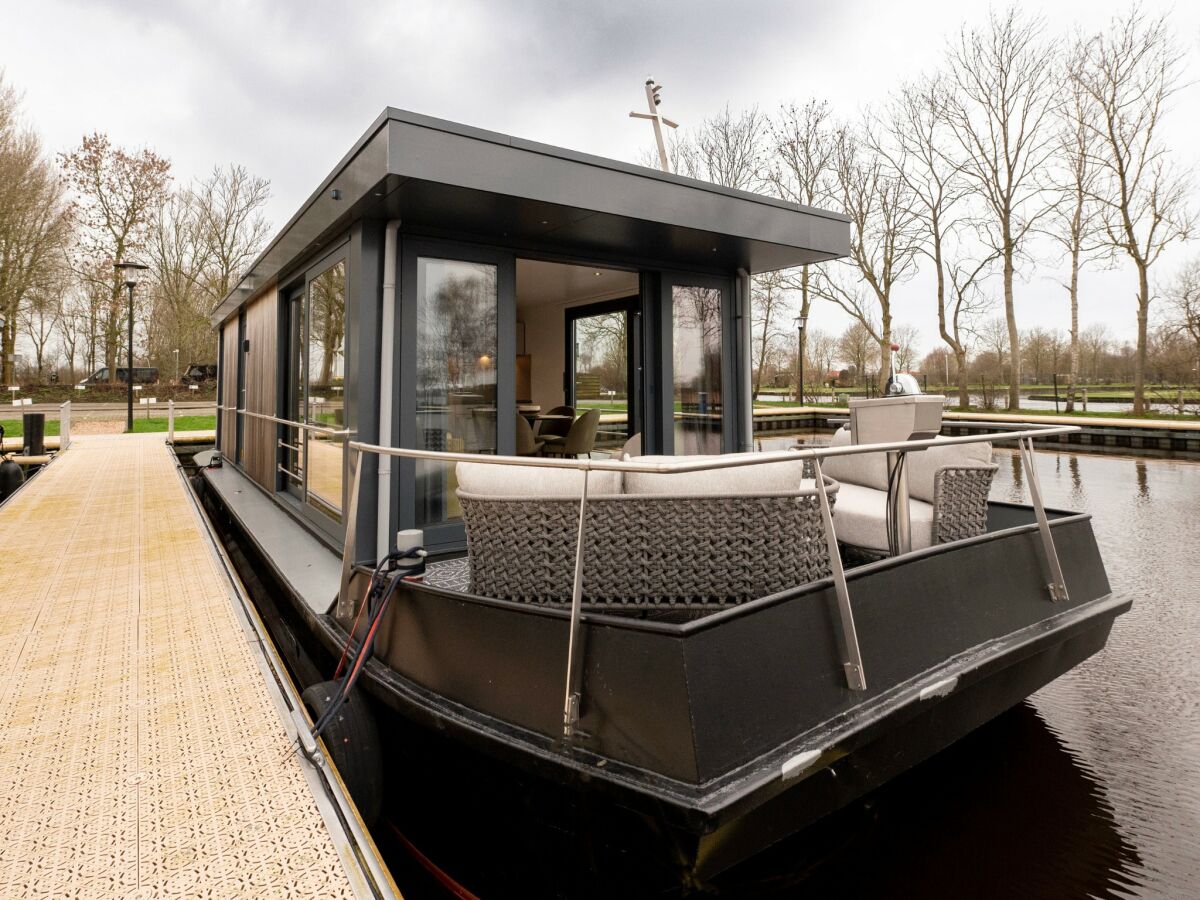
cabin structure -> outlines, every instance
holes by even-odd
[[[750,275],[830,259],[849,252],[849,220],[835,213],[389,108],[382,113],[277,235],[211,315],[219,334],[218,445],[225,464],[234,466],[331,548],[341,550],[353,475],[345,437],[386,446],[513,455],[522,426],[561,407],[600,409],[596,449],[615,448],[637,434],[647,455],[745,451],[752,447]],[[356,519],[356,558],[374,560],[398,529],[422,528],[430,550],[459,548],[465,541],[452,466],[408,459],[384,462],[365,456]]]

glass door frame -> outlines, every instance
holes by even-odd
[[[310,321],[311,285],[325,272],[341,261],[345,266],[345,321],[349,323],[352,304],[353,268],[350,241],[344,240],[308,264],[301,273],[281,284],[278,293],[277,357],[280,361],[280,379],[277,383],[276,417],[302,423],[306,419],[309,387],[308,348]],[[279,425],[273,430],[277,437],[275,457],[279,479],[275,496],[287,499],[287,508],[307,522],[312,523],[328,539],[338,543],[344,538],[350,470],[349,459],[342,458],[340,521],[322,511],[322,505],[308,502],[308,468],[306,430],[292,426]],[[290,450],[280,444],[280,439],[292,443],[292,437],[298,438],[294,445],[300,447],[302,484],[298,484],[278,470],[287,463]],[[302,387],[293,377],[291,352],[302,348],[305,359]],[[343,362],[345,371],[350,372],[352,364],[348,324],[343,339]],[[292,317],[293,301],[299,302],[302,322],[295,321]],[[349,401],[343,392],[343,409],[347,410]],[[305,408],[301,415],[298,400],[303,400]],[[292,341],[299,340],[298,348]]]
[[[516,370],[516,296],[515,287],[516,251],[490,246],[402,235],[400,242],[400,291],[396,321],[395,344],[398,363],[394,377],[394,396],[398,398],[396,422],[398,446],[418,449],[417,409],[418,259],[422,257],[494,265],[497,273],[496,426],[497,454],[510,455],[515,452]],[[416,527],[416,460],[396,459],[394,465],[392,518],[400,529]],[[424,527],[425,546],[431,552],[461,548],[465,543],[465,526],[460,521]],[[513,418],[500,413],[503,409],[513,409]]]
[[[675,287],[697,287],[718,290],[721,294],[721,442],[720,453],[729,453],[739,450],[738,421],[737,341],[738,327],[734,299],[734,278],[675,271],[661,271],[657,280],[656,314],[654,323],[655,365],[655,409],[650,413],[656,420],[654,451],[666,455],[675,455],[674,385],[675,381],[674,364],[673,291]]]
[[[564,358],[565,365],[563,386],[565,404],[576,409],[575,358],[576,350],[573,327],[578,320],[615,312],[624,312],[629,318],[627,326],[627,439],[643,432],[645,397],[643,334],[643,298],[640,293],[630,296],[567,307],[565,311]]]

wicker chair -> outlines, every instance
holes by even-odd
[[[991,462],[991,444],[982,442],[934,447],[908,453],[906,457],[909,485],[913,550],[984,534],[987,527],[987,503],[992,479],[998,467]],[[877,554],[887,553],[886,510],[887,473],[885,455],[880,452],[859,455],[830,457],[822,462],[823,473],[834,478],[842,485],[839,506],[834,518],[838,539],[849,545]],[[844,428],[834,435],[833,446],[850,444],[850,429]]]
[[[593,472],[587,507],[583,599],[590,606],[679,604],[716,606],[737,604],[824,578],[831,572],[815,483],[800,481],[800,468],[791,462],[761,467],[792,466],[786,479],[775,473],[760,473],[763,483],[799,485],[793,490],[737,490],[749,484],[751,468],[672,475],[639,473],[632,493],[625,490],[619,473]],[[581,472],[562,470],[482,473],[477,470],[521,468],[460,464],[458,493],[467,530],[471,593],[489,597],[533,603],[569,603],[573,586]],[[670,486],[674,478],[685,480],[677,493],[643,493]],[[729,472],[732,491],[720,494],[723,473]],[[827,477],[831,502],[839,486]],[[485,491],[490,484],[505,494]]]

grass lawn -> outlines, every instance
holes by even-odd
[[[8,420],[0,419],[0,427],[3,427],[5,437],[23,437],[23,419]],[[45,434],[48,436],[55,436],[59,434],[59,421],[55,419],[46,421],[45,426]]]
[[[175,431],[208,431],[215,430],[216,424],[215,414],[210,416],[175,416]],[[134,433],[141,433],[164,432],[168,430],[168,418],[134,418]]]

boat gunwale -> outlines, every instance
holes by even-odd
[[[674,604],[585,604],[580,620],[598,625],[682,637],[716,627],[729,620],[753,614],[804,595],[826,589],[834,583],[831,575],[818,580],[795,586],[736,605]],[[845,570],[847,584],[864,577],[918,560],[937,556],[963,548],[1002,539],[1020,533],[1037,533],[1039,525],[1033,521],[946,543],[934,545],[902,555],[873,561]],[[421,582],[404,584],[405,589],[520,613],[570,619],[570,601],[551,604],[509,600],[458,591]],[[708,607],[714,611],[686,622],[666,622],[636,618],[605,611],[609,608],[633,611],[663,611],[672,610],[701,612]],[[1051,529],[1093,519],[1090,513],[1046,508]],[[992,505],[1032,512],[1032,505],[1000,501],[988,501]],[[356,571],[369,575],[371,568],[357,565]]]

